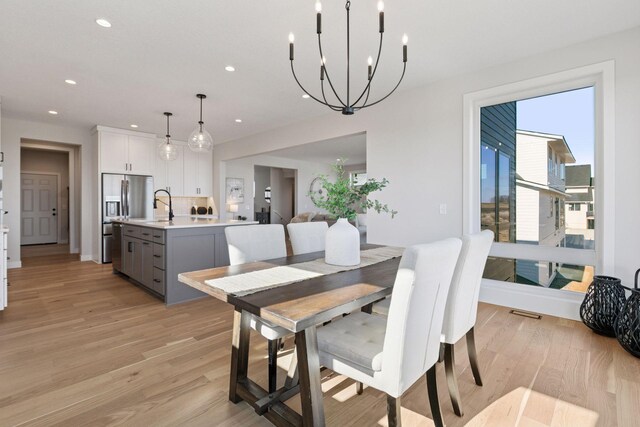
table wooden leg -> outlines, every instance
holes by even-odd
[[[316,327],[312,326],[296,334],[296,345],[298,362],[300,389],[300,394],[302,409],[303,426],[309,426],[320,427],[325,425],[319,358],[317,340]]]
[[[237,388],[238,382],[247,378],[249,349],[250,331],[250,314],[239,309],[235,308],[234,317],[232,341],[231,366],[229,392],[229,400],[237,404],[241,399],[237,393]]]

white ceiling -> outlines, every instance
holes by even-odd
[[[299,160],[333,164],[339,159],[344,160],[344,165],[357,165],[366,164],[366,133],[360,133],[331,139],[319,141],[312,143],[269,152],[265,154],[281,157]]]
[[[159,0],[1,0],[0,5],[0,91],[4,116],[91,127],[96,124],[126,128],[133,122],[142,130],[164,135],[165,121],[162,111],[173,111],[172,134],[176,139],[185,139],[197,122],[198,104],[195,94],[201,92],[210,96],[205,102],[205,124],[219,143],[329,112],[311,100],[303,100],[289,70],[287,35],[292,30],[296,35],[296,66],[302,81],[317,84],[319,69],[313,0],[246,0],[224,1],[198,0],[181,1]],[[460,1],[388,0],[385,6],[386,28],[382,60],[371,96],[380,95],[392,87],[401,71],[401,38],[404,31],[409,35],[409,64],[402,91],[428,82],[521,58],[640,25],[640,0],[510,0]],[[377,0],[355,0],[352,4],[352,87],[362,87],[366,72],[366,57],[377,50]],[[338,86],[344,87],[344,2],[326,0],[323,5],[326,62]],[[114,26],[106,30],[94,22],[97,17],[107,18]],[[230,63],[238,70],[229,74],[223,68]],[[77,80],[77,87],[64,84],[64,79]],[[58,117],[46,113],[51,109],[59,111]]]

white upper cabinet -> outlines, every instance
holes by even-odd
[[[213,174],[212,153],[200,153],[198,160],[198,174],[199,194],[207,196],[213,196]]]
[[[192,151],[186,146],[184,152],[184,196],[212,196],[212,153],[197,153]]]
[[[128,173],[128,158],[127,154],[128,150],[128,136],[129,135],[109,132],[99,132],[100,156],[101,172]]]
[[[154,171],[154,157],[155,153],[156,139],[145,134],[140,136],[134,135],[125,131],[121,133],[109,130],[104,130],[98,127],[98,135],[100,159],[100,172],[105,173],[115,173],[145,175],[152,175]]]
[[[151,175],[153,172],[154,164],[155,151],[155,139],[144,137],[128,136],[128,143],[129,173],[140,175]]]

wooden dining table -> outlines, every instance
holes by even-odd
[[[395,258],[364,267],[317,277],[241,296],[237,296],[208,285],[206,281],[275,267],[315,260],[324,257],[324,251],[263,261],[183,273],[178,276],[179,281],[234,306],[229,398],[234,403],[244,400],[276,426],[325,426],[325,421],[316,327],[338,316],[360,309],[368,310],[374,302],[391,294],[400,258]],[[294,374],[290,372],[286,385],[271,394],[247,377],[251,313],[275,325],[285,328],[295,334],[295,349],[298,361],[297,371],[299,382],[290,381]],[[302,415],[289,407],[283,402],[300,393]],[[362,250],[380,246],[363,245]]]

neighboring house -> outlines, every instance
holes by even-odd
[[[566,190],[567,196],[565,208],[566,222],[566,247],[578,248],[594,249],[594,194],[593,179],[591,175],[591,165],[585,165],[566,166]]]
[[[555,247],[565,246],[565,200],[567,196],[565,189],[565,165],[576,161],[563,135],[517,130],[516,137],[516,242]],[[553,263],[517,260],[516,265],[516,274],[527,281],[547,286],[552,282],[558,265]]]

